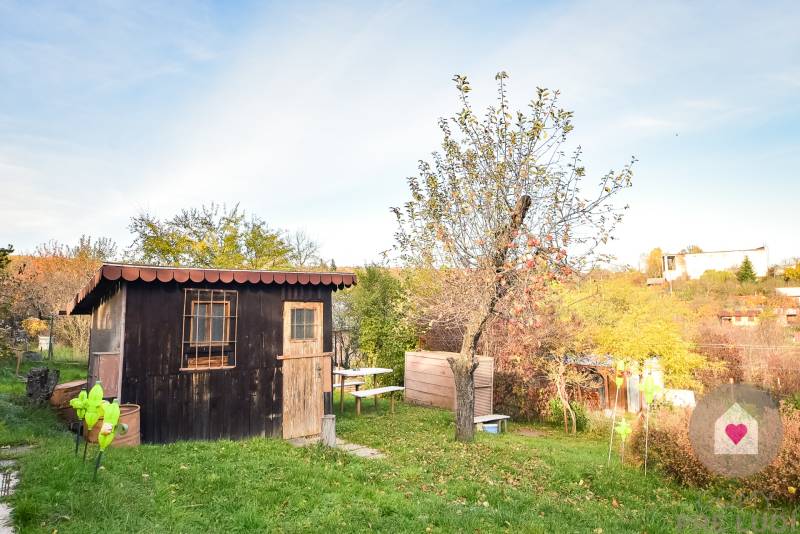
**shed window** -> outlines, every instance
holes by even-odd
[[[236,365],[236,346],[238,295],[237,291],[209,289],[185,289],[181,367],[185,370],[196,370],[232,367]]]
[[[311,308],[295,308],[291,310],[291,336],[292,340],[306,340],[315,339],[315,309]]]

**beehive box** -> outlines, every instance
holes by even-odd
[[[406,402],[419,405],[438,407],[451,410],[455,410],[455,390],[452,371],[447,360],[448,357],[458,357],[456,353],[445,352],[419,351],[419,352],[405,352],[405,372],[404,381]],[[478,356],[479,364],[474,374],[475,386],[475,416],[487,415],[492,414],[493,402],[493,359],[489,357]]]

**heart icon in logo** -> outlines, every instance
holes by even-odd
[[[725,432],[731,441],[736,445],[744,438],[748,431],[747,425],[739,423],[741,424],[728,424],[725,428]]]

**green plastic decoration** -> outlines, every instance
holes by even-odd
[[[618,388],[622,387],[624,380],[626,376],[625,361],[621,359],[616,361],[615,383]]]
[[[644,396],[645,406],[645,441],[644,464],[644,474],[647,475],[648,458],[649,450],[649,421],[651,406],[656,396],[663,389],[659,383],[657,383],[653,375],[653,371],[650,366],[645,365],[644,375],[639,387]]]
[[[75,438],[75,454],[77,456],[81,437],[83,431],[84,419],[88,402],[88,395],[86,389],[80,391],[79,395],[77,397],[70,400],[70,406],[75,410],[79,423]]]
[[[615,430],[618,435],[623,442],[625,442],[632,432],[632,428],[626,419],[621,419],[619,423],[616,424]]]
[[[643,392],[646,405],[649,406],[654,401],[655,395],[659,393],[662,389],[660,385],[656,382],[652,374],[645,374],[642,381],[640,385],[640,390]]]
[[[86,405],[84,418],[87,430],[91,430],[103,414],[103,390],[100,383],[96,383],[89,392]]]
[[[621,442],[621,463],[624,464],[624,460],[625,446],[626,442],[632,431],[632,429],[627,420],[622,418],[615,428],[615,432],[620,436]]]
[[[78,396],[70,400],[69,404],[76,412],[78,420],[83,420],[85,415],[88,402],[88,396],[86,390],[81,390]]]
[[[615,379],[616,389],[613,409],[612,414],[611,428],[609,440],[609,446],[607,458],[607,466],[610,466],[611,455],[613,447],[614,427],[616,419],[616,416],[619,393],[624,383],[624,379],[627,377],[625,359],[617,359],[614,365],[615,371]]]
[[[113,440],[117,431],[117,427],[120,417],[120,406],[118,400],[115,399],[111,404],[106,401],[103,402],[103,424],[98,436],[98,443],[101,451],[104,451]]]

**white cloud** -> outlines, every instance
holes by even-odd
[[[623,261],[634,262],[640,252],[658,243],[713,240],[703,209],[715,187],[726,187],[754,169],[737,148],[717,147],[716,142],[738,128],[769,121],[797,107],[797,72],[786,68],[795,58],[800,40],[788,21],[798,9],[791,4],[719,8],[691,3],[577,3],[540,6],[465,7],[457,11],[418,3],[296,6],[278,5],[247,14],[232,35],[218,25],[210,8],[145,3],[107,9],[29,8],[14,18],[27,20],[26,33],[43,26],[45,38],[0,37],[0,80],[11,80],[28,115],[0,102],[0,181],[16,184],[3,206],[0,223],[14,238],[29,243],[90,233],[110,233],[125,244],[127,217],[144,208],[166,216],[179,208],[211,201],[236,203],[283,228],[304,227],[324,244],[323,254],[342,264],[370,260],[391,244],[394,226],[387,208],[405,201],[405,178],[438,144],[437,118],[454,112],[458,105],[450,78],[457,72],[469,74],[474,86],[473,100],[478,108],[494,101],[493,73],[504,68],[511,73],[510,97],[521,108],[539,85],[562,89],[562,105],[577,112],[572,144],[582,144],[589,169],[597,174],[626,163],[632,153],[640,157],[635,188],[624,198],[633,208],[614,248]],[[739,197],[710,209],[720,221],[748,207]],[[784,227],[776,218],[741,238],[774,233]],[[796,153],[779,146],[769,148],[785,166]],[[18,208],[31,195],[47,199],[39,205]],[[673,222],[675,205],[685,216]],[[38,105],[58,113],[37,114]],[[28,177],[25,185],[16,185],[21,173]],[[24,84],[36,86],[26,95]]]

